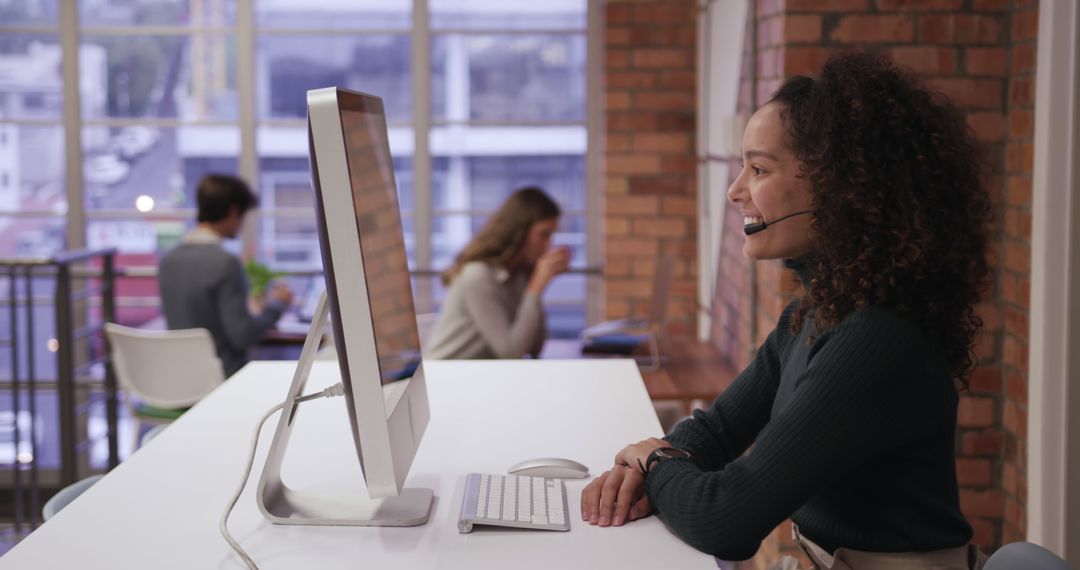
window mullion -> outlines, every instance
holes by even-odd
[[[79,50],[78,5],[74,2],[61,2],[60,8],[61,75],[62,79],[65,152],[65,188],[67,203],[67,244],[69,249],[80,249],[86,245],[86,229],[85,202],[83,198],[83,170],[81,98],[79,75]]]
[[[431,192],[431,162],[429,136],[431,122],[430,87],[430,37],[428,0],[413,0],[413,17],[411,67],[413,101],[414,133],[413,178],[413,200],[415,205],[414,236],[416,245],[415,260],[418,267],[430,267],[432,255],[431,241],[432,237]],[[419,312],[429,312],[434,309],[433,284],[429,279],[418,280],[414,294]]]
[[[236,71],[240,141],[239,171],[241,176],[247,180],[258,196],[260,194],[259,169],[256,144],[256,129],[257,101],[254,93],[256,66],[254,23],[254,0],[237,0],[236,9],[236,56],[237,60]],[[259,235],[260,216],[249,216],[242,235],[244,252],[249,256],[255,253]]]

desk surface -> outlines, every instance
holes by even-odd
[[[428,524],[414,528],[290,527],[271,525],[258,513],[253,492],[277,419],[266,422],[251,478],[230,520],[230,530],[262,568],[676,568],[716,568],[715,560],[684,545],[654,517],[619,528],[599,528],[583,523],[577,513],[584,480],[567,481],[572,529],[565,533],[482,527],[464,536],[456,531],[465,473],[472,472],[504,473],[507,466],[526,458],[562,455],[585,463],[595,475],[607,468],[620,446],[661,432],[635,364],[627,360],[580,361],[426,361],[432,418],[406,484],[434,489],[436,497]],[[256,420],[284,397],[295,365],[287,362],[255,362],[245,368],[0,560],[0,568],[243,568],[218,532],[218,520],[240,477]],[[316,400],[302,404],[283,470],[284,481],[296,488],[365,493],[347,424],[344,398]],[[307,389],[311,392],[334,383],[338,377],[336,362],[317,362]]]

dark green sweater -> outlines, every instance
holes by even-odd
[[[764,537],[790,516],[803,534],[830,552],[841,546],[864,551],[887,552],[929,551],[968,544],[973,533],[959,506],[954,451],[958,398],[941,345],[916,323],[884,308],[867,308],[847,316],[838,326],[818,335],[807,322],[798,337],[790,332],[794,303],[786,309],[753,361],[706,411],[698,411],[665,438],[675,446],[692,452],[694,461],[673,460],[655,464],[646,479],[647,497],[669,528],[691,546],[725,560],[744,560],[754,555]]]

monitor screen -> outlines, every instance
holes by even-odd
[[[365,272],[381,381],[385,384],[411,377],[420,362],[421,354],[401,219],[398,206],[392,159],[389,150],[385,117],[378,99],[358,99],[355,105],[341,106],[341,121],[356,221]]]

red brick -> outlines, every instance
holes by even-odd
[[[666,133],[642,133],[632,135],[632,147],[636,151],[677,152],[685,153],[691,149],[691,133]]]
[[[1012,21],[1012,40],[1015,42],[1036,37],[1038,29],[1038,12],[1035,10],[1019,11],[1013,14]]]
[[[925,15],[920,17],[919,36],[921,43],[972,44],[997,44],[1001,39],[1003,27],[1003,16],[992,16],[973,14],[951,14],[947,15]]]
[[[1004,139],[1005,131],[1005,119],[1003,114],[999,112],[972,112],[967,114],[967,121],[977,140],[988,142],[998,142]]]
[[[606,123],[608,133],[613,132],[626,131],[633,132],[647,130],[656,130],[659,125],[659,114],[622,111],[610,111],[606,113]]]
[[[666,174],[694,174],[697,169],[697,160],[695,156],[689,155],[670,155],[661,157],[661,171]]]
[[[1010,0],[974,0],[973,9],[977,11],[1003,11],[1010,7]]]
[[[631,139],[629,134],[610,133],[605,136],[605,150],[609,152],[625,152],[630,150],[631,146]]]
[[[697,75],[696,71],[663,71],[660,80],[660,86],[665,88],[676,89],[696,90],[697,82]]]
[[[680,215],[697,216],[697,199],[692,197],[664,196],[660,198],[661,208],[661,214],[672,215],[670,214]]]
[[[626,177],[620,176],[605,176],[604,193],[610,195],[609,200],[613,199],[615,195],[624,195],[629,193],[629,183]]]
[[[605,74],[605,81],[608,89],[613,89],[651,88],[656,86],[658,82],[658,77],[655,72],[635,71],[616,71]]]
[[[1032,137],[1034,128],[1034,113],[1031,111],[1018,109],[1010,111],[1009,120],[1009,134],[1012,139],[1029,139]]]
[[[1026,274],[1030,271],[1030,247],[1025,243],[1019,243],[1013,242],[1005,244],[1005,262],[1004,266],[1008,270]]]
[[[609,318],[623,318],[629,316],[631,313],[630,305],[628,301],[624,299],[616,299],[608,297],[605,303],[605,315]]]
[[[956,48],[931,46],[902,46],[890,48],[889,53],[893,61],[917,74],[924,75],[939,75],[944,76],[953,75],[957,69]]]
[[[1012,72],[1015,74],[1034,73],[1036,69],[1036,59],[1037,61],[1036,46],[1033,44],[1015,44],[1012,49]]]
[[[606,203],[606,214],[640,215],[647,214],[655,214],[659,209],[659,199],[655,196],[626,196],[609,198]]]
[[[661,162],[658,156],[651,154],[618,154],[606,156],[605,168],[607,173],[612,174],[658,174],[662,172]]]
[[[629,23],[632,18],[632,6],[628,4],[624,4],[608,2],[605,6],[605,16],[606,24],[622,24]]]
[[[660,218],[656,219],[637,219],[633,221],[632,230],[634,235],[652,237],[681,237],[688,234],[688,227],[685,218]]]
[[[689,21],[693,21],[696,16],[697,7],[695,2],[684,0],[668,0],[661,2],[648,2],[635,5],[633,15],[635,22],[640,24],[675,23]]]
[[[1010,84],[1009,91],[1009,104],[1011,107],[1032,106],[1034,103],[1034,95],[1035,87],[1034,78],[1030,77],[1016,77],[1014,76]]]
[[[1000,368],[996,367],[977,367],[969,380],[969,389],[974,393],[1000,394],[1002,385],[1002,372]]]
[[[967,517],[981,517],[998,518],[1002,516],[1004,511],[1004,503],[1001,491],[996,489],[992,489],[981,491],[977,491],[966,489],[960,489],[960,496],[961,509]]]
[[[1002,437],[1000,432],[996,429],[987,429],[989,430],[969,431],[963,434],[961,442],[961,450],[964,455],[991,456],[997,456],[1000,452],[1002,448]]]
[[[966,396],[960,400],[958,411],[958,424],[963,427],[988,427],[994,425],[994,399]]]
[[[1032,202],[1032,183],[1028,176],[1010,176],[1007,183],[1007,204],[1014,206],[1030,206]]]
[[[787,0],[783,7],[789,12],[856,12],[865,11],[869,6],[869,0]]]
[[[604,41],[606,46],[615,46],[624,47],[631,44],[631,29],[627,27],[607,27],[604,31]]]
[[[625,110],[631,108],[631,94],[627,91],[622,91],[608,90],[606,93],[605,103],[608,110]]]
[[[957,458],[956,463],[958,482],[961,486],[989,486],[992,482],[992,462],[988,459]]]
[[[652,91],[636,92],[633,98],[633,107],[637,109],[650,110],[696,109],[696,93],[692,92],[674,91],[654,92]]]
[[[820,73],[824,63],[835,50],[821,47],[792,47],[785,50],[782,60],[783,74],[787,76],[800,75],[816,75]],[[778,82],[775,87],[768,91],[770,99],[773,91],[780,86]]]
[[[946,95],[955,106],[962,108],[985,109],[1001,109],[1003,100],[1003,81],[995,79],[945,78],[933,78],[926,81],[929,87]]]
[[[994,524],[987,520],[980,518],[970,518],[969,516],[968,520],[973,529],[972,543],[982,546],[983,550],[996,543]]]
[[[1013,307],[1006,307],[1006,330],[1010,332],[1015,336],[1022,339],[1027,338],[1029,329],[1028,316],[1026,311],[1021,311]]]
[[[637,26],[630,28],[629,43],[636,47],[676,47],[681,46],[694,47],[696,39],[696,24],[674,26]]]
[[[623,256],[614,256],[608,255],[603,263],[603,272],[606,277],[621,277],[630,275],[631,259]],[[609,224],[605,223],[605,232],[611,235],[609,228]]]
[[[618,216],[606,216],[604,224],[604,234],[610,236],[626,236],[630,234],[630,220],[624,217]]]
[[[1027,431],[1027,414],[1013,399],[1007,399],[1004,408],[1003,425],[1004,429],[1014,432],[1020,437],[1026,437]]]
[[[819,15],[786,15],[783,20],[783,41],[788,44],[795,43],[810,43],[819,42],[822,38],[822,17]]]
[[[630,51],[623,49],[607,49],[605,52],[605,68],[609,70],[614,69],[623,69],[629,67],[630,61]]]
[[[605,242],[605,248],[607,255],[646,256],[655,256],[659,254],[659,245],[655,240],[630,237],[628,238],[608,238]]]
[[[968,76],[984,76],[1003,77],[1008,75],[1008,50],[1004,48],[991,48],[969,47],[964,49],[965,70]]]
[[[782,16],[778,16],[762,19],[757,22],[757,28],[755,36],[756,44],[759,52],[766,49],[778,46],[782,41],[782,30],[781,28]]]
[[[1022,374],[1015,369],[1009,368],[1006,373],[1005,378],[1005,393],[1008,398],[1026,403],[1028,398],[1028,383]]]
[[[665,111],[656,113],[656,128],[651,130],[666,131],[689,131],[695,129],[696,125],[696,107],[692,105],[685,109],[676,111]]]
[[[960,8],[963,4],[963,0],[877,0],[878,8],[883,11],[903,11],[907,10],[914,11],[955,10]]]
[[[646,194],[686,194],[690,189],[690,185],[685,176],[662,175],[664,176],[636,177],[630,181],[629,193],[633,195]],[[656,213],[656,209],[649,213]]]
[[[757,55],[757,72],[763,77],[777,77],[780,73],[780,61],[784,52],[776,49],[761,50]]]
[[[907,15],[871,15],[855,14],[841,17],[839,23],[830,35],[830,39],[843,43],[892,43],[909,42],[914,39],[914,19]]]
[[[605,293],[610,296],[634,299],[646,299],[651,297],[652,283],[650,279],[608,279],[605,283]]]
[[[676,48],[671,49],[657,48],[633,49],[632,56],[633,67],[643,69],[661,68],[665,69],[680,68],[691,68],[695,63],[695,54],[691,49],[687,48],[680,49]]]

